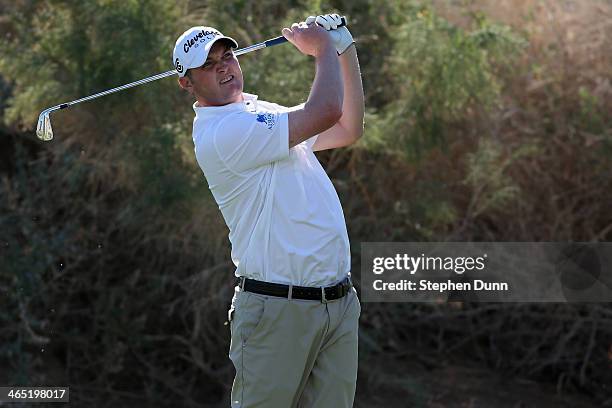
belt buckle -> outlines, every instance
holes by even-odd
[[[328,303],[328,300],[326,299],[325,288],[326,287],[321,287],[321,303]]]

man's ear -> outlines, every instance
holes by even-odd
[[[193,86],[189,77],[185,76],[183,77],[179,77],[178,80],[179,86],[183,89],[187,91],[191,94],[193,94],[192,87],[193,89]]]

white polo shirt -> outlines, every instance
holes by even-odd
[[[194,107],[196,115],[193,125],[193,137],[196,159],[206,178],[210,189],[228,226],[232,260],[236,266],[236,275],[270,282],[308,286],[324,286],[334,284],[345,278],[350,269],[350,253],[348,236],[341,204],[332,183],[312,151],[316,136],[292,148],[288,148],[288,108],[275,104],[257,100],[257,96],[243,93],[245,101],[218,107]]]

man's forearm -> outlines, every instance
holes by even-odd
[[[341,74],[338,64],[335,58],[335,52],[331,46],[319,56],[315,60],[316,69],[315,78],[306,104],[306,108],[312,105],[322,105],[329,110],[335,110],[343,107],[343,94],[342,89],[338,92],[339,85],[342,83]]]
[[[342,115],[338,123],[350,134],[357,140],[363,134],[363,123],[365,107],[364,106],[364,94],[359,64],[355,45],[353,43],[344,53],[338,57],[340,64],[344,94],[342,109]]]
[[[302,108],[289,113],[289,144],[290,148],[315,135],[325,131],[338,122],[342,114],[343,100],[342,79],[336,49],[329,45],[315,60],[316,68],[315,78],[308,99]]]

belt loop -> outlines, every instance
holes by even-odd
[[[241,281],[240,283],[241,291],[244,291],[244,288],[246,279],[243,275],[241,278],[240,276]]]
[[[322,297],[321,302],[324,303],[328,303],[327,299],[326,298],[325,291],[325,287],[321,287],[321,295]]]
[[[288,300],[291,300],[292,298],[292,293],[293,285],[291,284],[289,285],[288,294]]]

